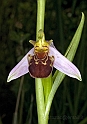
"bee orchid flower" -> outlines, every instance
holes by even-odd
[[[30,43],[34,45],[34,46],[23,58],[11,71],[9,74],[7,81],[7,82],[11,82],[10,81],[18,78],[28,73],[29,71],[30,76],[34,78],[44,78],[48,77],[51,73],[53,69],[53,67],[65,74],[69,76],[77,79],[81,81],[81,75],[79,71],[76,66],[72,63],[57,50],[54,45],[52,40],[48,41],[45,40],[45,36],[42,30],[39,30],[38,35],[38,40],[36,41],[30,40]]]

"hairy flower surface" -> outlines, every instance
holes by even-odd
[[[30,40],[30,44],[31,42],[34,46],[23,58],[11,71],[9,74],[7,81],[7,82],[11,82],[10,81],[18,78],[24,75],[29,72],[31,76],[31,77],[36,78],[43,78],[48,77],[51,73],[53,69],[53,67],[65,74],[69,76],[77,79],[81,81],[81,75],[79,71],[76,66],[72,63],[57,50],[53,44],[52,40],[48,41],[45,40],[45,37],[43,32],[41,31],[43,30],[39,30],[38,35],[38,39],[39,40],[35,41]]]

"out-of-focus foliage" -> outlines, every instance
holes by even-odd
[[[8,84],[7,84],[6,80],[8,75],[10,71],[17,63],[32,47],[32,45],[27,41],[31,40],[35,40],[36,34],[36,17],[37,1],[33,0],[29,0],[22,1],[24,0],[16,1],[18,0],[13,1],[9,0],[1,0],[0,3],[0,116],[3,123],[4,124],[12,124],[13,112],[14,114],[17,96],[20,82],[20,79],[15,80]],[[65,79],[59,88],[55,96],[50,115],[49,122],[50,124],[54,124],[58,123],[61,124],[76,124],[82,121],[83,121],[82,124],[86,124],[87,122],[87,101],[86,97],[87,93],[87,75],[86,77],[87,71],[87,59],[86,61],[87,56],[86,52],[87,42],[87,21],[85,18],[85,23],[83,32],[80,44],[76,55],[74,61],[75,65],[80,69],[82,76],[83,81],[79,82],[74,79],[67,77]],[[45,29],[46,39],[53,39],[56,47],[59,50],[64,54],[68,46],[80,21],[81,15],[82,10],[83,11],[85,15],[86,18],[87,14],[87,1],[85,0],[47,0],[46,3],[45,25]],[[20,124],[27,122],[25,123],[27,124],[36,124],[37,122],[37,114],[36,107],[34,79],[32,79],[29,74],[25,75],[24,80],[22,92],[19,107],[19,115],[20,119],[17,121],[21,122],[17,124]],[[20,114],[21,109],[23,114]],[[19,120],[24,120],[22,122]]]

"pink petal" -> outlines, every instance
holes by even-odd
[[[81,81],[82,79],[81,80],[81,75],[79,71],[76,66],[72,63],[66,58],[58,51],[56,51],[58,50],[50,46],[50,48],[49,52],[50,50],[49,55],[53,56],[52,55],[55,57],[54,64],[54,66],[56,69],[69,76],[77,79]]]
[[[9,74],[7,81],[7,82],[11,82],[10,81],[22,76],[30,71],[28,69],[29,64],[28,66],[28,62],[27,58],[28,54],[33,54],[34,50],[34,48],[32,48],[23,58],[11,71]]]

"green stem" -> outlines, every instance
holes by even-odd
[[[36,88],[36,96],[37,106],[38,120],[38,124],[45,124],[45,116],[44,118],[45,108],[44,100],[43,87],[42,82],[40,78],[36,78],[35,80]]]
[[[47,124],[46,121],[44,114],[45,116],[44,112],[45,114],[45,110],[44,95],[42,81],[40,78],[36,78],[35,80],[36,90],[36,98],[37,106],[38,120],[38,124]],[[41,29],[44,30],[44,20],[45,6],[45,0],[37,0],[37,27],[36,34],[36,38],[37,40],[37,35],[39,30]]]
[[[44,30],[44,22],[45,8],[45,0],[37,0],[37,25],[36,38],[37,40],[37,35],[39,30],[41,29]]]

